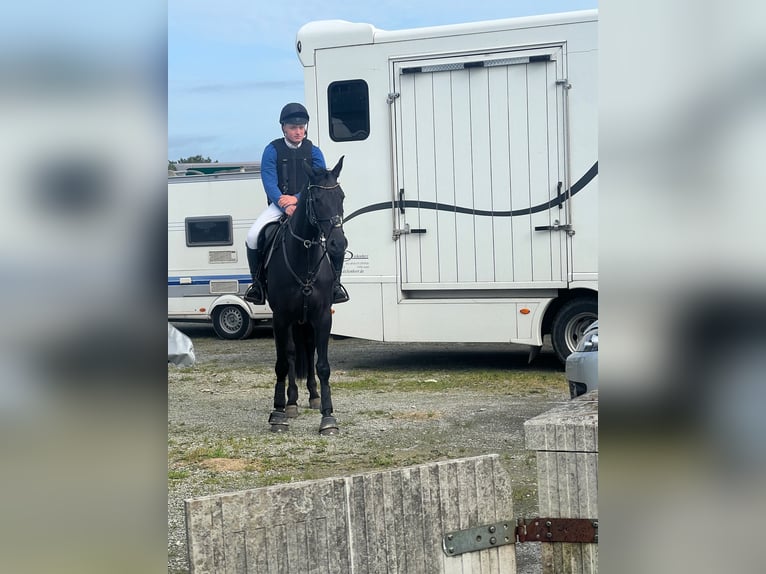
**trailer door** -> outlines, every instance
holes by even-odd
[[[486,291],[485,296],[499,295],[498,290],[566,286],[566,234],[557,230],[567,224],[563,196],[566,192],[566,140],[563,48],[559,46],[499,53],[392,62],[393,93],[392,102],[397,188],[395,215],[401,288],[404,292],[450,290],[452,295],[478,296],[478,290]]]

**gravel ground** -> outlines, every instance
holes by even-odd
[[[302,387],[300,397],[301,413],[287,434],[270,433],[267,418],[272,407],[275,351],[269,327],[258,327],[250,340],[224,341],[217,339],[209,327],[186,324],[175,325],[192,337],[198,364],[188,369],[168,366],[168,574],[188,573],[183,505],[186,498],[295,481],[343,475],[496,452],[513,480],[515,516],[533,516],[537,511],[535,454],[524,449],[523,422],[569,399],[563,371],[550,350],[544,349],[533,365],[528,365],[526,349],[509,345],[380,343],[353,339],[333,339],[330,346],[331,378],[334,408],[342,432],[332,437],[318,436],[319,412],[306,409],[307,394]],[[519,574],[540,573],[538,544],[524,544],[516,548]]]

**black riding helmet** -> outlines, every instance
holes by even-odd
[[[280,116],[280,124],[294,124],[298,125],[307,124],[309,120],[309,116],[305,107],[299,103],[289,103],[283,107]]]

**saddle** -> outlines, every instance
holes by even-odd
[[[257,249],[262,255],[262,266],[264,270],[268,267],[268,264],[274,251],[275,244],[275,240],[280,230],[287,219],[287,215],[283,215],[279,220],[270,222],[264,226],[258,236],[257,243]]]

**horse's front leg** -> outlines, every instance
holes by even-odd
[[[322,419],[319,430],[320,434],[327,435],[336,434],[339,430],[336,419],[332,415],[333,409],[329,379],[330,375],[330,368],[328,356],[328,347],[330,335],[331,319],[330,311],[328,309],[326,318],[320,319],[319,324],[315,327],[317,356],[316,371],[320,381],[321,403],[321,407]]]
[[[296,354],[303,352],[303,349],[298,349],[296,345],[294,334],[294,330],[301,326],[292,325],[289,330],[287,351],[288,369],[287,402],[285,412],[288,418],[296,418],[298,415],[298,408],[297,404],[298,398],[298,388],[296,382],[297,375],[296,372]]]
[[[289,349],[291,335],[289,325],[283,322],[274,321],[273,327],[276,351],[276,358],[275,369],[276,379],[274,397],[274,409],[270,415],[269,420],[272,432],[280,432],[288,430],[289,426],[288,418],[285,412],[286,402],[286,395],[285,380],[290,370]]]
[[[306,345],[307,377],[307,389],[309,393],[309,407],[312,409],[320,409],[321,405],[320,395],[317,390],[317,385],[315,375],[315,371],[314,358],[316,346],[314,334],[314,330],[311,328]]]
[[[317,384],[315,376],[315,368],[312,359],[308,367],[307,384],[307,388],[309,395],[309,408],[319,410],[321,407],[321,402],[320,395],[317,388]]]

